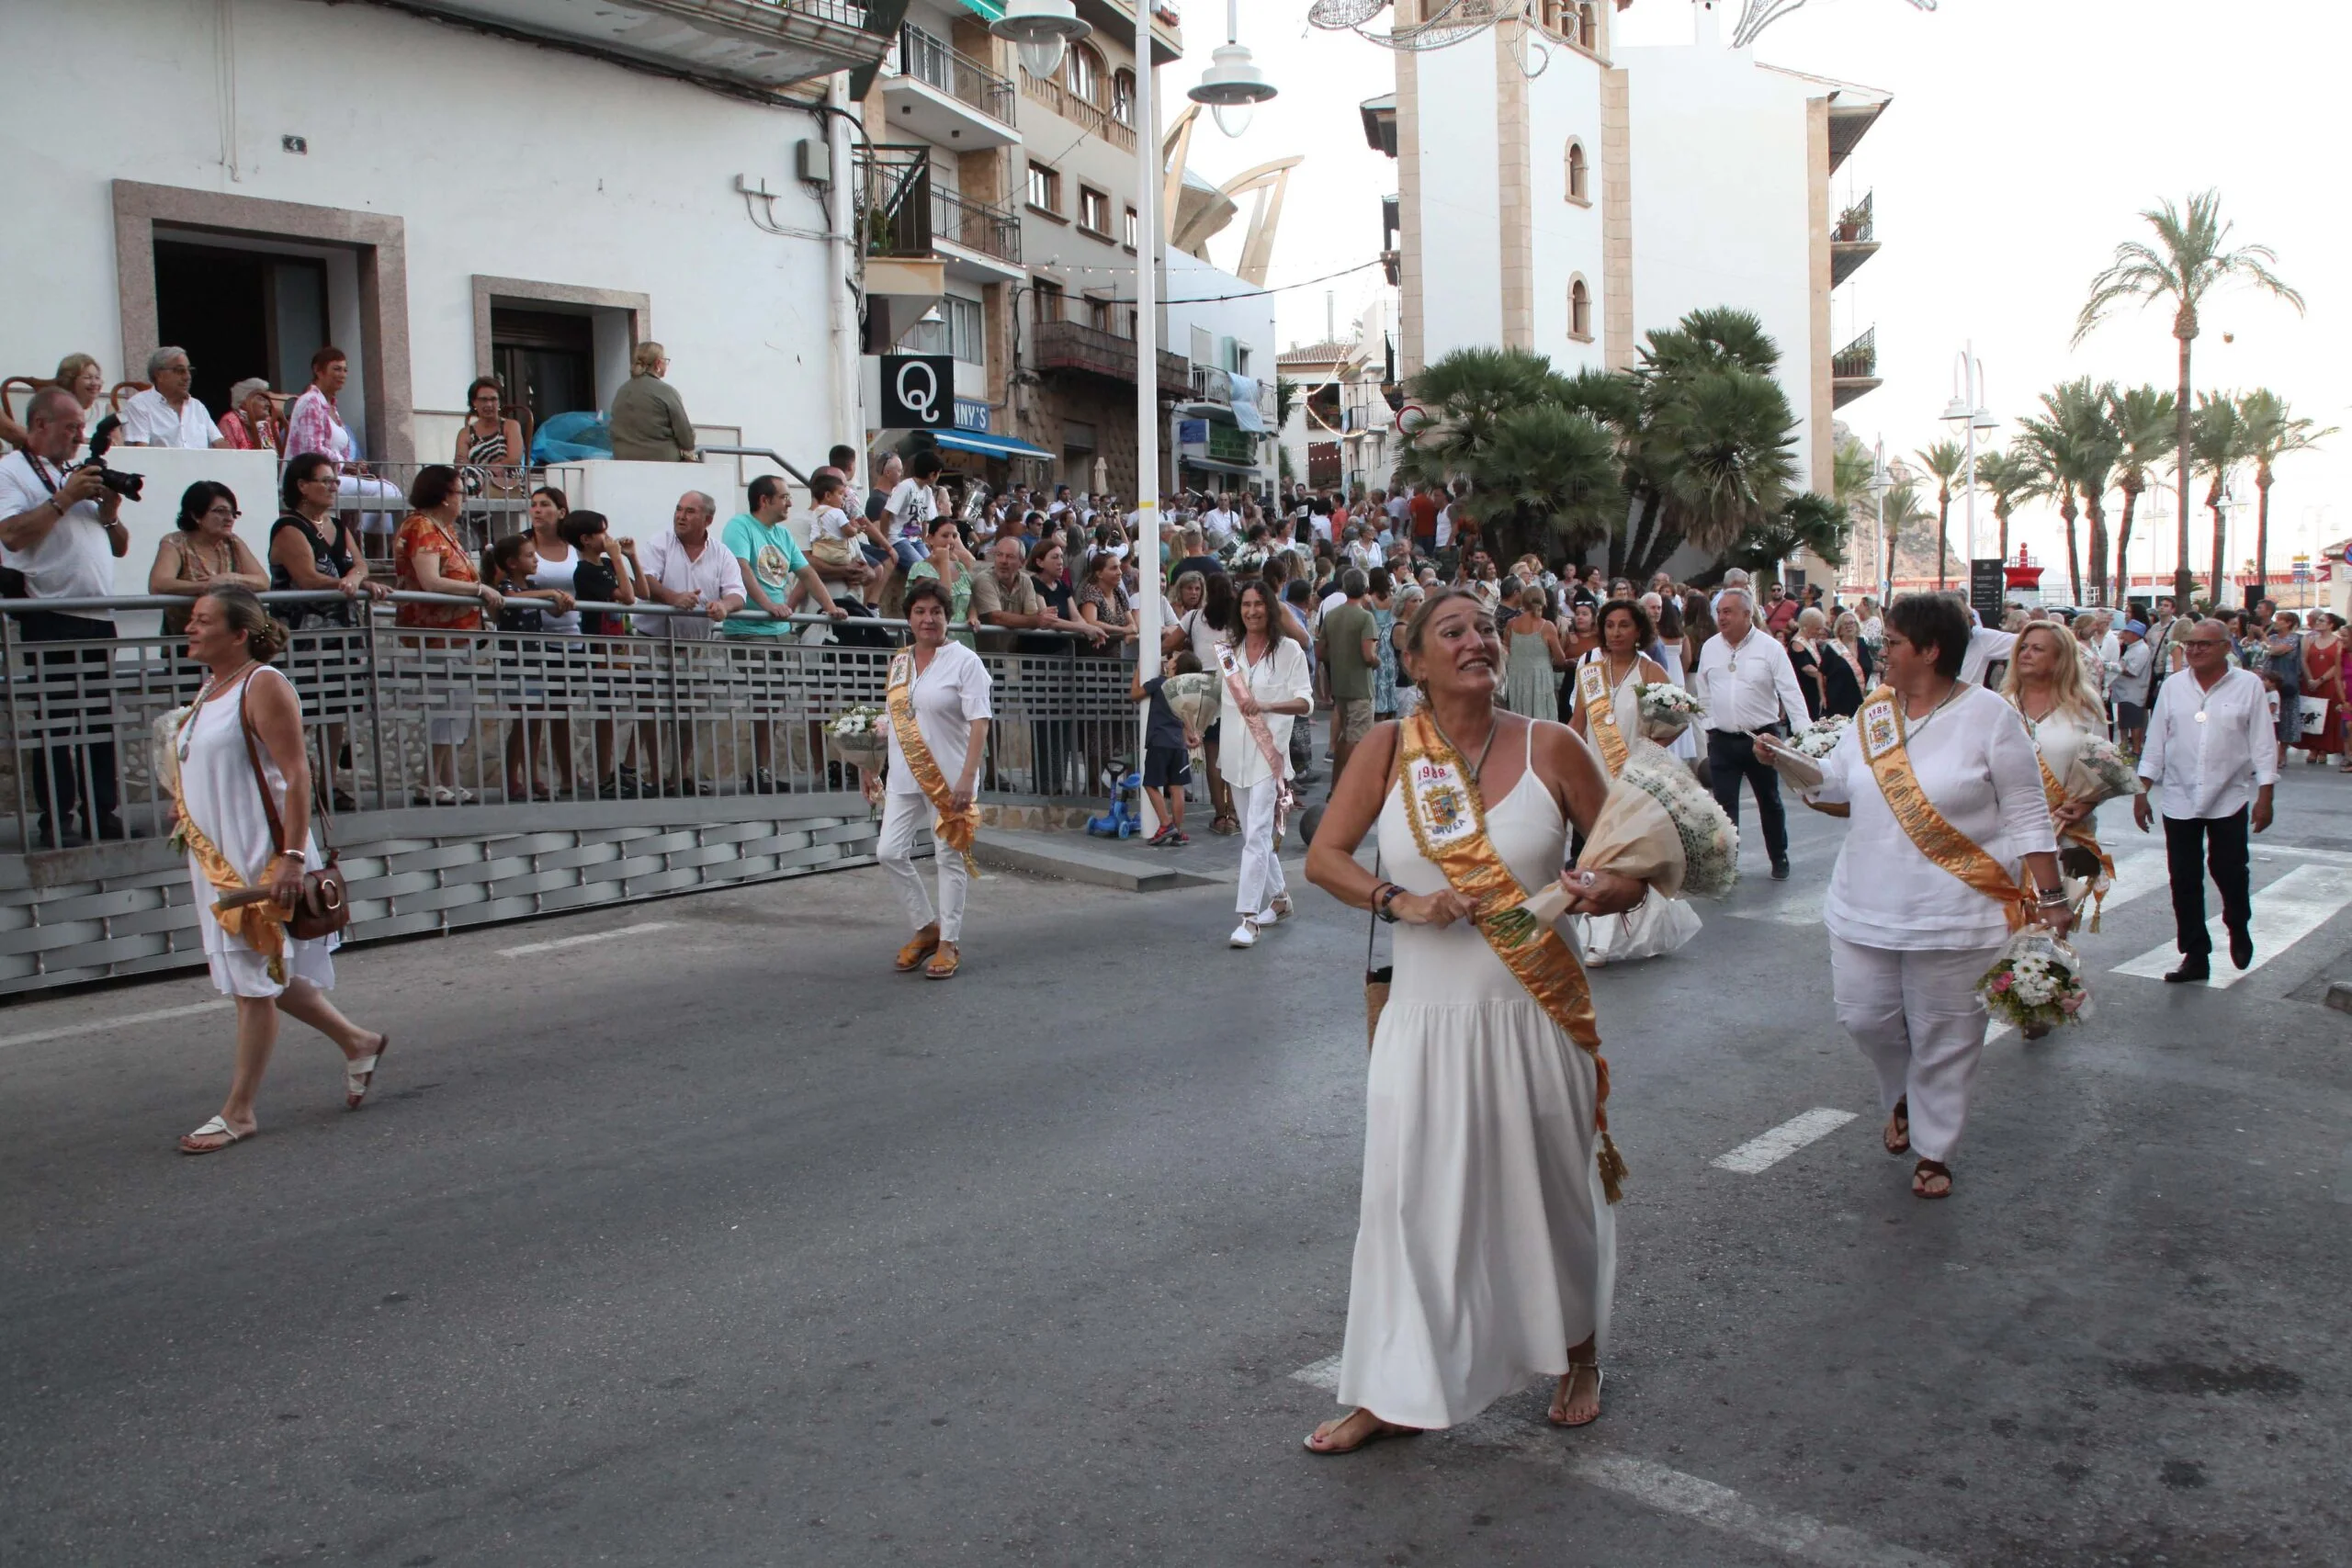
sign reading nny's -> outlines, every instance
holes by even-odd
[[[937,429],[954,424],[955,416],[954,359],[950,355],[899,355],[880,356],[881,404],[879,423],[882,428]]]

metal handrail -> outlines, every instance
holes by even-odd
[[[933,202],[932,237],[968,247],[1009,263],[1017,264],[1022,260],[1020,221],[1011,209],[970,198],[933,183],[931,187]]]
[[[910,22],[900,28],[900,72],[946,93],[1003,124],[1014,124],[1013,83],[954,48],[949,42]]]

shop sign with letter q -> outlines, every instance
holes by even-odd
[[[952,425],[955,418],[954,359],[950,355],[896,355],[880,356],[881,398],[880,424],[881,428],[937,429]]]

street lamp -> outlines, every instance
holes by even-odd
[[[1019,50],[1022,67],[1032,78],[1048,79],[1060,68],[1068,44],[1085,39],[1093,29],[1077,16],[1072,0],[1007,0],[1002,15],[989,27],[992,35],[1012,41]]]
[[[1946,422],[1964,425],[1965,457],[1964,486],[1968,553],[1972,565],[1981,555],[1977,517],[1975,468],[1977,432],[1997,429],[1997,423],[1984,406],[1984,372],[1981,361],[1973,355],[1973,343],[1958,355],[1954,373],[1954,394],[1941,417]],[[1939,550],[1938,564],[1939,590],[1945,585],[1945,564]]]
[[[1886,463],[1883,439],[1881,435],[1873,448],[1873,468],[1868,483],[1875,502],[1875,529],[1874,548],[1880,566],[1878,576],[1878,596],[1882,613],[1892,601],[1891,584],[1894,567],[1893,553],[1886,536],[1884,514],[1885,497],[1894,483],[1894,477]]]
[[[1193,102],[1210,107],[1218,129],[1229,138],[1239,138],[1249,127],[1255,105],[1274,97],[1278,91],[1255,65],[1250,49],[1238,41],[1238,0],[1228,0],[1228,41],[1213,51],[1213,64],[1188,96]]]

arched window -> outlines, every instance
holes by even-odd
[[[1577,6],[1578,19],[1577,40],[1586,51],[1593,51],[1597,45],[1597,25],[1595,6],[1589,0],[1582,0]]]
[[[1572,138],[1567,144],[1566,163],[1566,194],[1568,200],[1578,203],[1589,203],[1588,158],[1579,140]]]
[[[1576,340],[1588,342],[1591,340],[1589,289],[1580,276],[1572,279],[1569,288],[1569,335]]]
[[[1135,119],[1136,79],[1134,72],[1125,68],[1122,68],[1114,73],[1111,113],[1121,123],[1132,127]]]
[[[1088,104],[1102,107],[1104,73],[1104,63],[1102,56],[1090,46],[1080,43],[1069,48],[1066,65],[1067,87],[1071,95]]]

